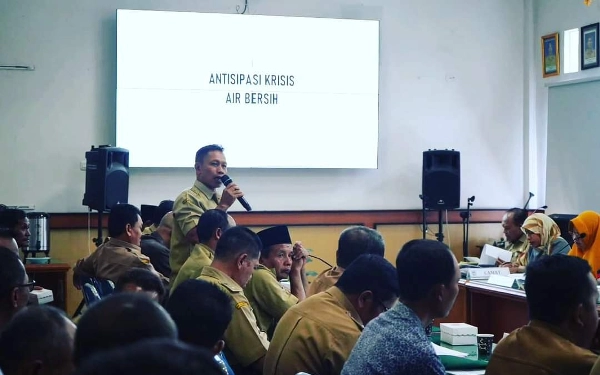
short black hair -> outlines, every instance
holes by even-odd
[[[150,338],[177,338],[177,330],[175,324],[163,308],[142,293],[118,293],[104,298],[90,306],[79,322],[75,339],[74,361],[76,365],[93,354],[101,351],[124,346]]]
[[[65,365],[64,360],[71,362],[72,341],[67,328],[67,321],[64,313],[54,307],[46,305],[27,307],[17,313],[5,327],[0,336],[0,367],[5,374],[17,374],[22,365],[39,360],[43,362],[44,368],[53,369],[59,369]]]
[[[134,284],[146,291],[152,291],[157,293],[159,301],[163,300],[165,296],[165,288],[160,278],[155,274],[149,270],[141,268],[132,268],[118,278],[115,288],[115,292],[122,292],[126,284]]]
[[[26,272],[23,264],[17,254],[11,250],[5,247],[0,247],[0,288],[1,292],[0,299],[3,300],[8,298],[10,293],[14,287],[23,283],[26,276]]]
[[[211,239],[211,238],[217,229],[221,228],[223,232],[229,228],[229,223],[227,214],[225,211],[217,209],[211,209],[204,212],[200,217],[196,229],[199,241],[201,242],[205,242]]]
[[[9,232],[14,238],[14,231],[20,221],[24,220],[27,216],[25,211],[18,209],[4,208],[0,208],[0,232]],[[7,237],[5,234],[3,237]]]
[[[197,279],[191,279],[183,282],[175,289],[168,300],[166,308],[176,324],[179,332],[179,339],[187,343],[210,349],[222,338],[232,318],[233,310],[231,298],[217,286],[208,282]]]
[[[449,286],[455,276],[455,259],[450,249],[443,243],[438,241],[426,239],[420,239],[407,242],[401,249],[396,259],[396,266],[400,291],[399,297],[403,301],[414,302],[422,300],[427,297],[431,290],[435,285],[442,284]]]
[[[526,269],[526,278],[525,287],[530,319],[540,320],[549,324],[558,325],[566,320],[569,310],[586,301],[595,291],[590,284],[589,278],[591,271],[589,264],[583,259],[571,256],[557,254],[529,263]]]
[[[338,242],[338,249],[336,253],[336,262],[339,267],[346,268],[356,259],[363,254],[372,254],[382,256],[384,256],[385,243],[380,233],[373,229],[363,226],[354,226],[346,229],[341,233]]]
[[[526,210],[519,208],[514,207],[506,211],[506,214],[511,214],[515,225],[521,227],[528,216],[528,214],[527,210]]]
[[[212,353],[207,350],[170,339],[150,339],[122,348],[101,352],[84,361],[73,374],[78,375],[147,375],[158,374],[181,375],[195,375],[199,374],[210,375],[220,375],[224,374],[216,362]]]
[[[163,217],[169,212],[173,210],[174,202],[173,200],[164,200],[159,203],[159,204],[154,211],[152,217],[152,221],[154,225],[158,226],[160,223]]]
[[[213,145],[208,145],[201,148],[196,152],[195,161],[196,163],[200,163],[200,164],[204,162],[204,158],[211,152],[216,151],[223,152],[224,148],[220,145],[212,144]]]
[[[382,301],[386,301],[398,297],[399,291],[398,281],[396,271],[394,267],[391,263],[381,256],[372,254],[363,254],[356,259],[343,273],[338,281],[335,285],[346,294],[359,294],[365,291],[369,290]]]
[[[139,209],[133,205],[127,204],[115,204],[111,209],[108,220],[108,229],[110,237],[117,237],[125,233],[127,224],[129,224],[133,227],[138,221],[138,216],[142,217]]]
[[[262,244],[257,234],[245,227],[241,226],[236,226],[225,231],[217,243],[215,251],[215,259],[224,260],[231,260],[243,253],[247,253],[251,259],[259,258],[262,247]]]

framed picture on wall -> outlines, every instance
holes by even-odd
[[[598,51],[599,43],[598,39],[599,23],[594,23],[580,28],[580,36],[581,70],[593,68],[599,66]]]
[[[554,33],[548,35],[542,36],[541,40],[542,54],[542,62],[543,76],[544,78],[552,76],[560,75],[560,66],[559,43],[559,33]]]

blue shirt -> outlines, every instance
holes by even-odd
[[[567,255],[570,250],[570,247],[567,241],[561,237],[559,237],[551,243],[549,253],[550,251],[550,255],[556,255],[558,254]],[[540,259],[545,256],[544,250],[540,248],[541,249],[534,248],[530,245],[528,252],[528,263],[531,263]]]
[[[414,312],[399,301],[393,308],[371,321],[365,328],[343,368],[341,375],[390,375],[394,374],[419,375],[445,375],[445,369],[437,356],[420,320]]]

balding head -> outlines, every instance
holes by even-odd
[[[162,218],[156,230],[159,236],[160,235],[164,242],[166,247],[170,247],[171,238],[172,230],[174,223],[174,219],[173,212],[171,211],[165,214]]]
[[[336,261],[338,266],[345,269],[356,259],[363,254],[372,254],[382,256],[384,256],[384,252],[385,244],[383,238],[380,233],[373,229],[363,226],[354,226],[346,229],[340,235],[338,243],[338,249],[336,253]]]
[[[159,226],[160,227],[169,228],[167,229],[172,230],[174,223],[174,218],[173,213],[174,212],[170,211],[164,215],[161,220]]]

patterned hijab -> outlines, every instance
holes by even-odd
[[[551,218],[544,214],[540,213],[534,213],[526,219],[521,228],[523,232],[527,234],[528,231],[539,235],[541,240],[540,245],[537,249],[542,251],[547,255],[549,255],[550,247],[553,241],[560,237],[561,233],[558,226]]]

